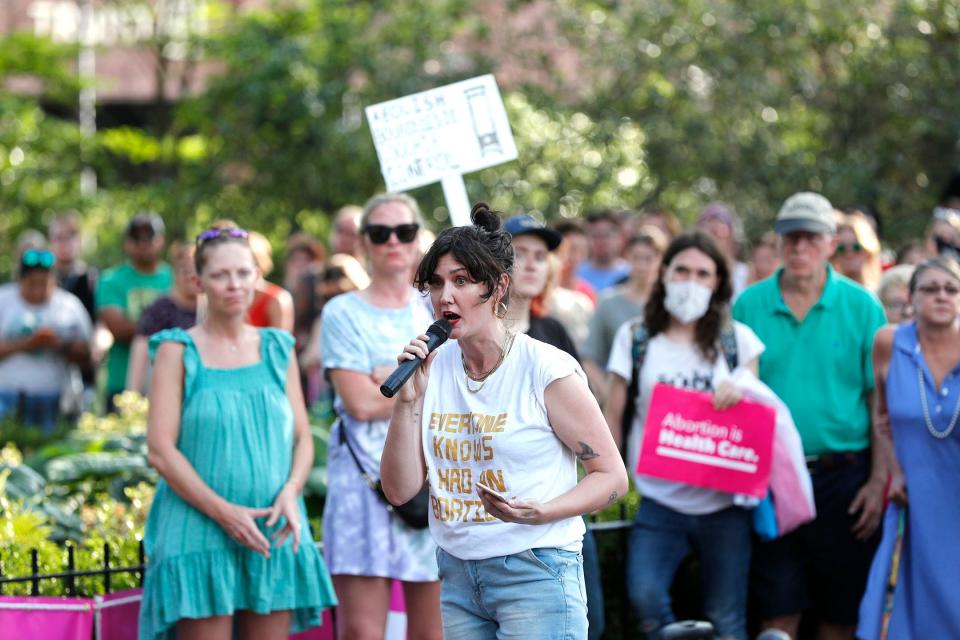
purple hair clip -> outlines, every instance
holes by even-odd
[[[234,227],[228,228],[214,228],[203,231],[197,237],[197,244],[202,244],[213,239],[223,237],[246,239],[249,237],[249,231]]]

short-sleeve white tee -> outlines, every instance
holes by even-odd
[[[53,329],[59,341],[89,340],[91,333],[91,325],[88,314],[79,299],[67,291],[57,288],[46,304],[34,305],[29,303],[21,296],[18,282],[0,286],[0,340],[13,341],[30,335],[44,327]],[[48,348],[15,353],[0,361],[0,390],[33,393],[57,393],[62,388],[67,371],[67,361],[61,352]]]
[[[423,406],[422,440],[430,487],[430,529],[439,547],[460,559],[481,559],[514,554],[531,548],[552,547],[580,551],[584,532],[583,518],[574,517],[538,526],[504,522],[486,514],[474,485],[479,481],[509,498],[526,498],[545,503],[570,490],[577,482],[576,455],[558,438],[549,422],[544,401],[544,391],[554,381],[574,374],[586,379],[575,359],[561,350],[518,333],[508,357],[475,394],[468,389],[459,346],[454,340],[441,346],[432,364]],[[469,389],[476,389],[480,384],[471,380]]]
[[[714,362],[707,361],[693,343],[679,343],[671,340],[661,333],[650,339],[640,374],[640,398],[627,399],[636,403],[635,417],[627,444],[629,470],[634,472],[635,484],[640,494],[682,513],[691,514],[713,513],[734,504],[732,494],[637,474],[635,474],[649,401],[655,384],[664,383],[692,391],[713,392],[717,384],[730,374],[722,352]],[[619,328],[614,339],[607,370],[629,382],[632,370],[632,341],[631,322],[626,322]],[[743,365],[758,357],[765,347],[750,327],[734,321],[734,330],[737,346],[738,362]]]

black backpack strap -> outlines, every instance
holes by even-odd
[[[631,338],[631,378],[628,385],[621,423],[623,449],[622,453],[625,458],[627,449],[626,445],[635,417],[636,403],[640,388],[640,374],[647,350],[650,338],[649,333],[642,319],[638,319],[631,322],[630,328]]]
[[[734,324],[730,322],[725,325],[720,334],[720,340],[722,352],[731,373],[738,367],[738,357],[737,344]]]

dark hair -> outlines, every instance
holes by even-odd
[[[920,276],[925,272],[932,269],[939,269],[947,273],[960,283],[960,266],[956,261],[949,257],[943,256],[939,256],[934,258],[928,259],[916,266],[909,282],[909,290],[913,295],[916,291]]]
[[[611,223],[618,226],[622,224],[622,216],[613,210],[611,209],[602,209],[588,212],[585,218],[588,225],[603,221]]]
[[[488,301],[496,289],[503,274],[513,274],[514,254],[511,235],[501,229],[500,212],[491,210],[486,203],[480,202],[472,207],[471,216],[472,225],[452,227],[441,231],[424,256],[418,266],[414,282],[421,292],[426,292],[441,257],[448,254],[464,266],[472,280],[487,285],[483,299]],[[510,286],[501,301],[508,304]]]
[[[698,230],[682,234],[673,240],[662,257],[661,276],[654,284],[650,297],[645,307],[644,321],[651,337],[663,332],[669,327],[671,317],[664,304],[666,294],[664,280],[666,272],[676,255],[688,249],[696,249],[707,255],[715,264],[717,283],[706,314],[697,321],[695,331],[695,342],[702,355],[709,361],[713,361],[717,355],[717,345],[722,327],[729,319],[729,305],[732,295],[732,285],[727,260],[712,238],[704,232]]]
[[[941,193],[938,204],[942,206],[946,205],[952,200],[960,198],[960,172],[956,171],[953,171],[950,176]]]
[[[194,256],[195,266],[197,274],[201,274],[206,262],[205,255],[210,248],[231,242],[243,245],[250,250],[255,263],[258,264],[254,253],[249,241],[249,233],[239,228],[234,221],[227,219],[217,219],[205,231],[217,230],[221,231],[238,230],[244,235],[232,235],[228,233],[223,233],[207,239],[201,239],[204,234],[203,232],[197,236],[196,245]]]
[[[625,252],[631,249],[636,245],[641,245],[649,248],[654,251],[659,255],[663,255],[668,245],[668,240],[666,234],[662,232],[659,228],[650,226],[645,226],[628,240],[624,249]]]
[[[72,209],[68,209],[58,213],[53,217],[48,225],[48,235],[52,235],[54,227],[60,225],[67,225],[75,232],[79,232],[81,227],[81,217],[78,211]]]
[[[576,219],[571,219],[567,220],[563,220],[553,225],[554,230],[564,236],[571,233],[575,233],[583,235],[585,232],[582,223]]]
[[[669,234],[671,240],[679,236],[683,231],[683,226],[679,220],[669,209],[656,205],[642,206],[638,218],[639,226],[648,225],[656,225],[647,220],[653,218],[659,219],[666,228],[664,231]]]
[[[918,241],[909,241],[898,249],[896,252],[896,256],[895,263],[898,265],[903,264],[908,254],[912,251],[919,251],[924,252],[924,247],[922,243]]]

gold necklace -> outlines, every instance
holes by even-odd
[[[463,351],[461,351],[461,360],[465,375],[465,385],[467,390],[471,393],[475,394],[482,390],[490,376],[497,370],[502,363],[512,347],[516,333],[507,333],[503,345],[500,349],[500,353],[496,362],[491,369],[479,375],[475,376],[471,375],[468,368]],[[471,380],[480,383],[479,387],[473,388],[470,385]]]

